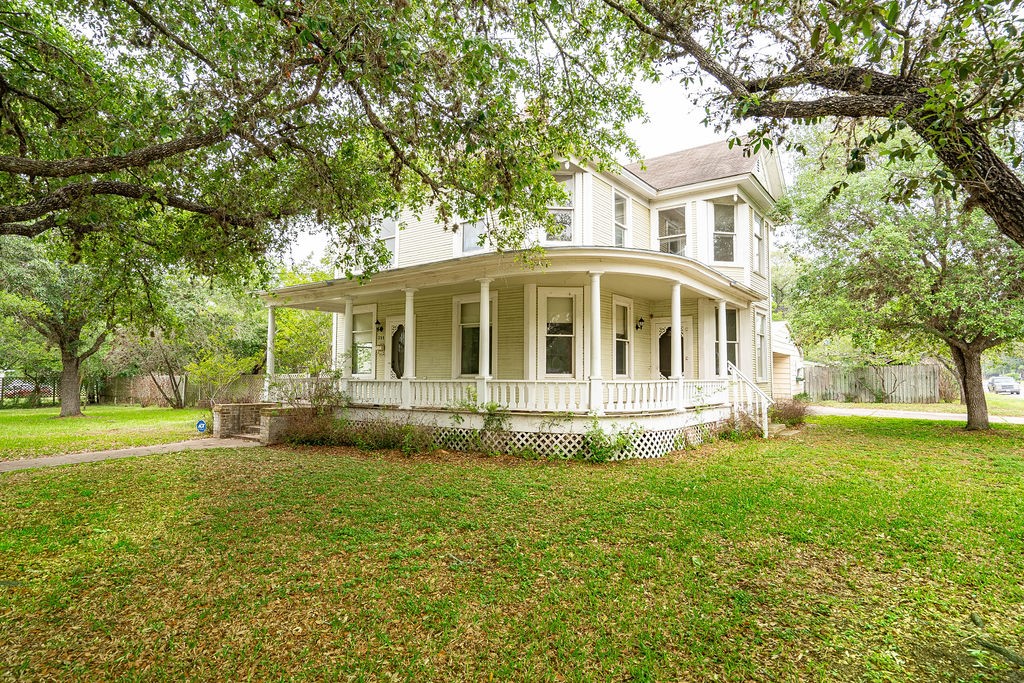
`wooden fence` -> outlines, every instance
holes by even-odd
[[[913,403],[935,403],[940,400],[939,387],[940,367],[936,365],[895,365],[846,368],[842,367],[816,366],[805,367],[804,391],[814,400],[826,400],[850,402]]]
[[[164,392],[157,389],[152,378],[148,374],[128,378],[120,377],[107,379],[102,390],[101,400],[106,403],[153,405],[167,405],[164,394],[171,394],[171,385],[166,375],[156,375],[156,381],[161,382]],[[222,393],[220,401],[239,402],[250,402],[258,399],[263,392],[263,374],[260,375],[243,375],[230,384]],[[188,381],[187,378],[179,378],[179,387],[183,387],[186,405],[195,407],[199,402],[210,400],[198,383]]]

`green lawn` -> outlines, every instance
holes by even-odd
[[[190,409],[182,410],[152,407],[144,408],[128,406],[88,406],[83,411],[86,417],[58,419],[59,407],[45,408],[0,410],[0,460],[7,460],[88,451],[174,442],[201,436],[196,430],[196,422],[200,419],[210,420],[208,411]]]
[[[865,403],[830,401],[815,402],[815,405],[886,410],[905,410],[925,412],[952,413],[959,413],[966,414],[966,407],[958,403],[907,404],[903,403]],[[991,415],[1010,416],[1024,416],[1024,399],[1015,395],[998,395],[986,392],[986,401]]]
[[[1009,678],[1012,666],[974,646],[971,611],[985,619],[988,638],[1024,652],[1024,427],[969,434],[949,423],[817,417],[799,436],[766,442],[721,443],[661,460],[596,466],[442,454],[407,459],[338,449],[214,450],[0,475],[0,678],[196,680],[640,680],[995,681]]]

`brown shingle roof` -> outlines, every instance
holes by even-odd
[[[721,141],[645,160],[642,164],[647,168],[643,169],[639,163],[626,165],[626,169],[657,190],[661,190],[753,172],[757,160],[756,155],[744,156],[742,144],[729,149],[727,141]]]

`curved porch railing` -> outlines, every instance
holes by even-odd
[[[487,400],[498,404],[511,411],[518,412],[565,412],[584,413],[590,411],[590,383],[579,381],[503,380],[487,380]]]

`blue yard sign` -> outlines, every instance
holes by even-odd
[[[207,423],[203,420],[199,420],[197,423],[197,429],[199,433],[203,433],[206,431],[207,427]]]

